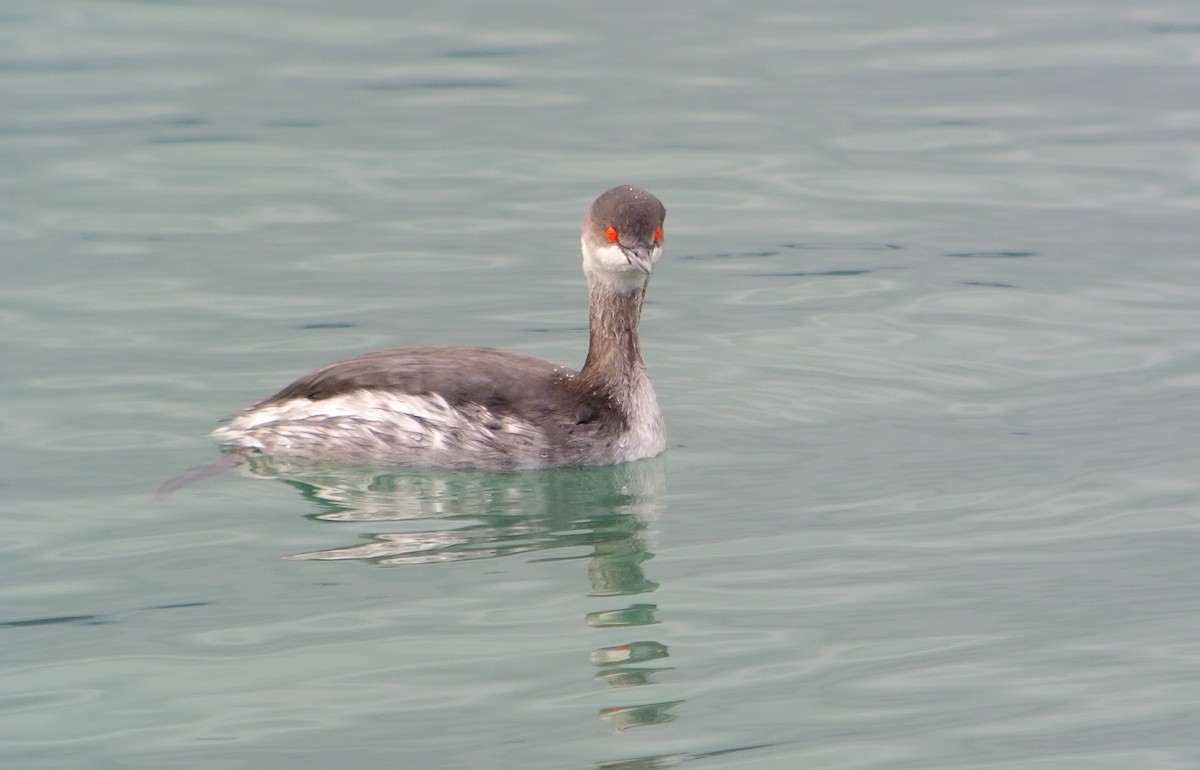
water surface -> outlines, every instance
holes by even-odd
[[[21,768],[301,767],[1184,768],[1200,765],[1198,606],[1200,235],[1200,12],[1181,0],[1152,3],[609,3],[602,6],[466,2],[407,9],[383,2],[98,3],[10,3],[0,28],[3,407],[0,761]],[[215,421],[319,364],[353,352],[428,341],[500,346],[578,366],[586,340],[576,232],[584,207],[600,191],[627,181],[655,191],[668,205],[667,247],[645,308],[644,347],[672,435],[664,458],[615,468],[508,474],[327,467],[266,461],[154,501],[158,483],[215,456],[206,434]]]

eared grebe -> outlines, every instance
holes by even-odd
[[[614,464],[658,455],[666,446],[663,419],[641,356],[637,329],[649,276],[661,254],[665,208],[653,194],[629,185],[607,190],[592,203],[583,220],[581,239],[583,266],[589,290],[589,349],[579,372],[535,358],[491,349],[453,346],[407,347],[370,353],[333,363],[306,375],[269,398],[253,404],[213,432],[225,450],[238,455],[258,453],[356,464],[506,469]]]

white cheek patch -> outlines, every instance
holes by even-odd
[[[614,243],[590,244],[585,238],[583,242],[584,260],[584,272],[593,279],[597,279],[618,290],[623,291],[640,289],[645,287],[648,276],[639,269],[632,265],[620,246]],[[651,254],[651,262],[657,262],[662,252],[661,247],[656,247]]]
[[[599,246],[591,254],[594,266],[600,269],[613,272],[634,269],[618,244],[612,243]]]

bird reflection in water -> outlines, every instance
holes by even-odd
[[[391,531],[370,533],[367,542],[289,555],[290,560],[354,560],[380,565],[408,565],[450,562],[585,547],[588,553],[563,555],[545,553],[534,561],[586,559],[591,597],[616,598],[652,593],[659,585],[648,579],[642,565],[653,557],[648,544],[649,528],[664,507],[665,471],[662,458],[605,467],[552,469],[528,472],[497,472],[426,469],[382,469],[329,465],[301,459],[252,456],[242,470],[245,475],[280,480],[292,486],[321,509],[309,517],[326,522],[386,524]],[[597,670],[594,678],[615,689],[655,684],[654,676],[670,668],[645,664],[663,661],[669,654],[666,646],[656,641],[635,639],[591,650],[590,661]],[[680,700],[604,707],[598,715],[618,730],[675,720],[671,710]],[[646,627],[659,623],[656,605],[644,602],[599,609],[585,615],[588,626],[598,629]]]

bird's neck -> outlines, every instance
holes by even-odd
[[[589,277],[589,346],[587,356],[580,372],[581,378],[594,384],[612,386],[629,385],[646,376],[639,343],[638,329],[645,292],[644,284],[637,288],[617,287],[606,281]]]

